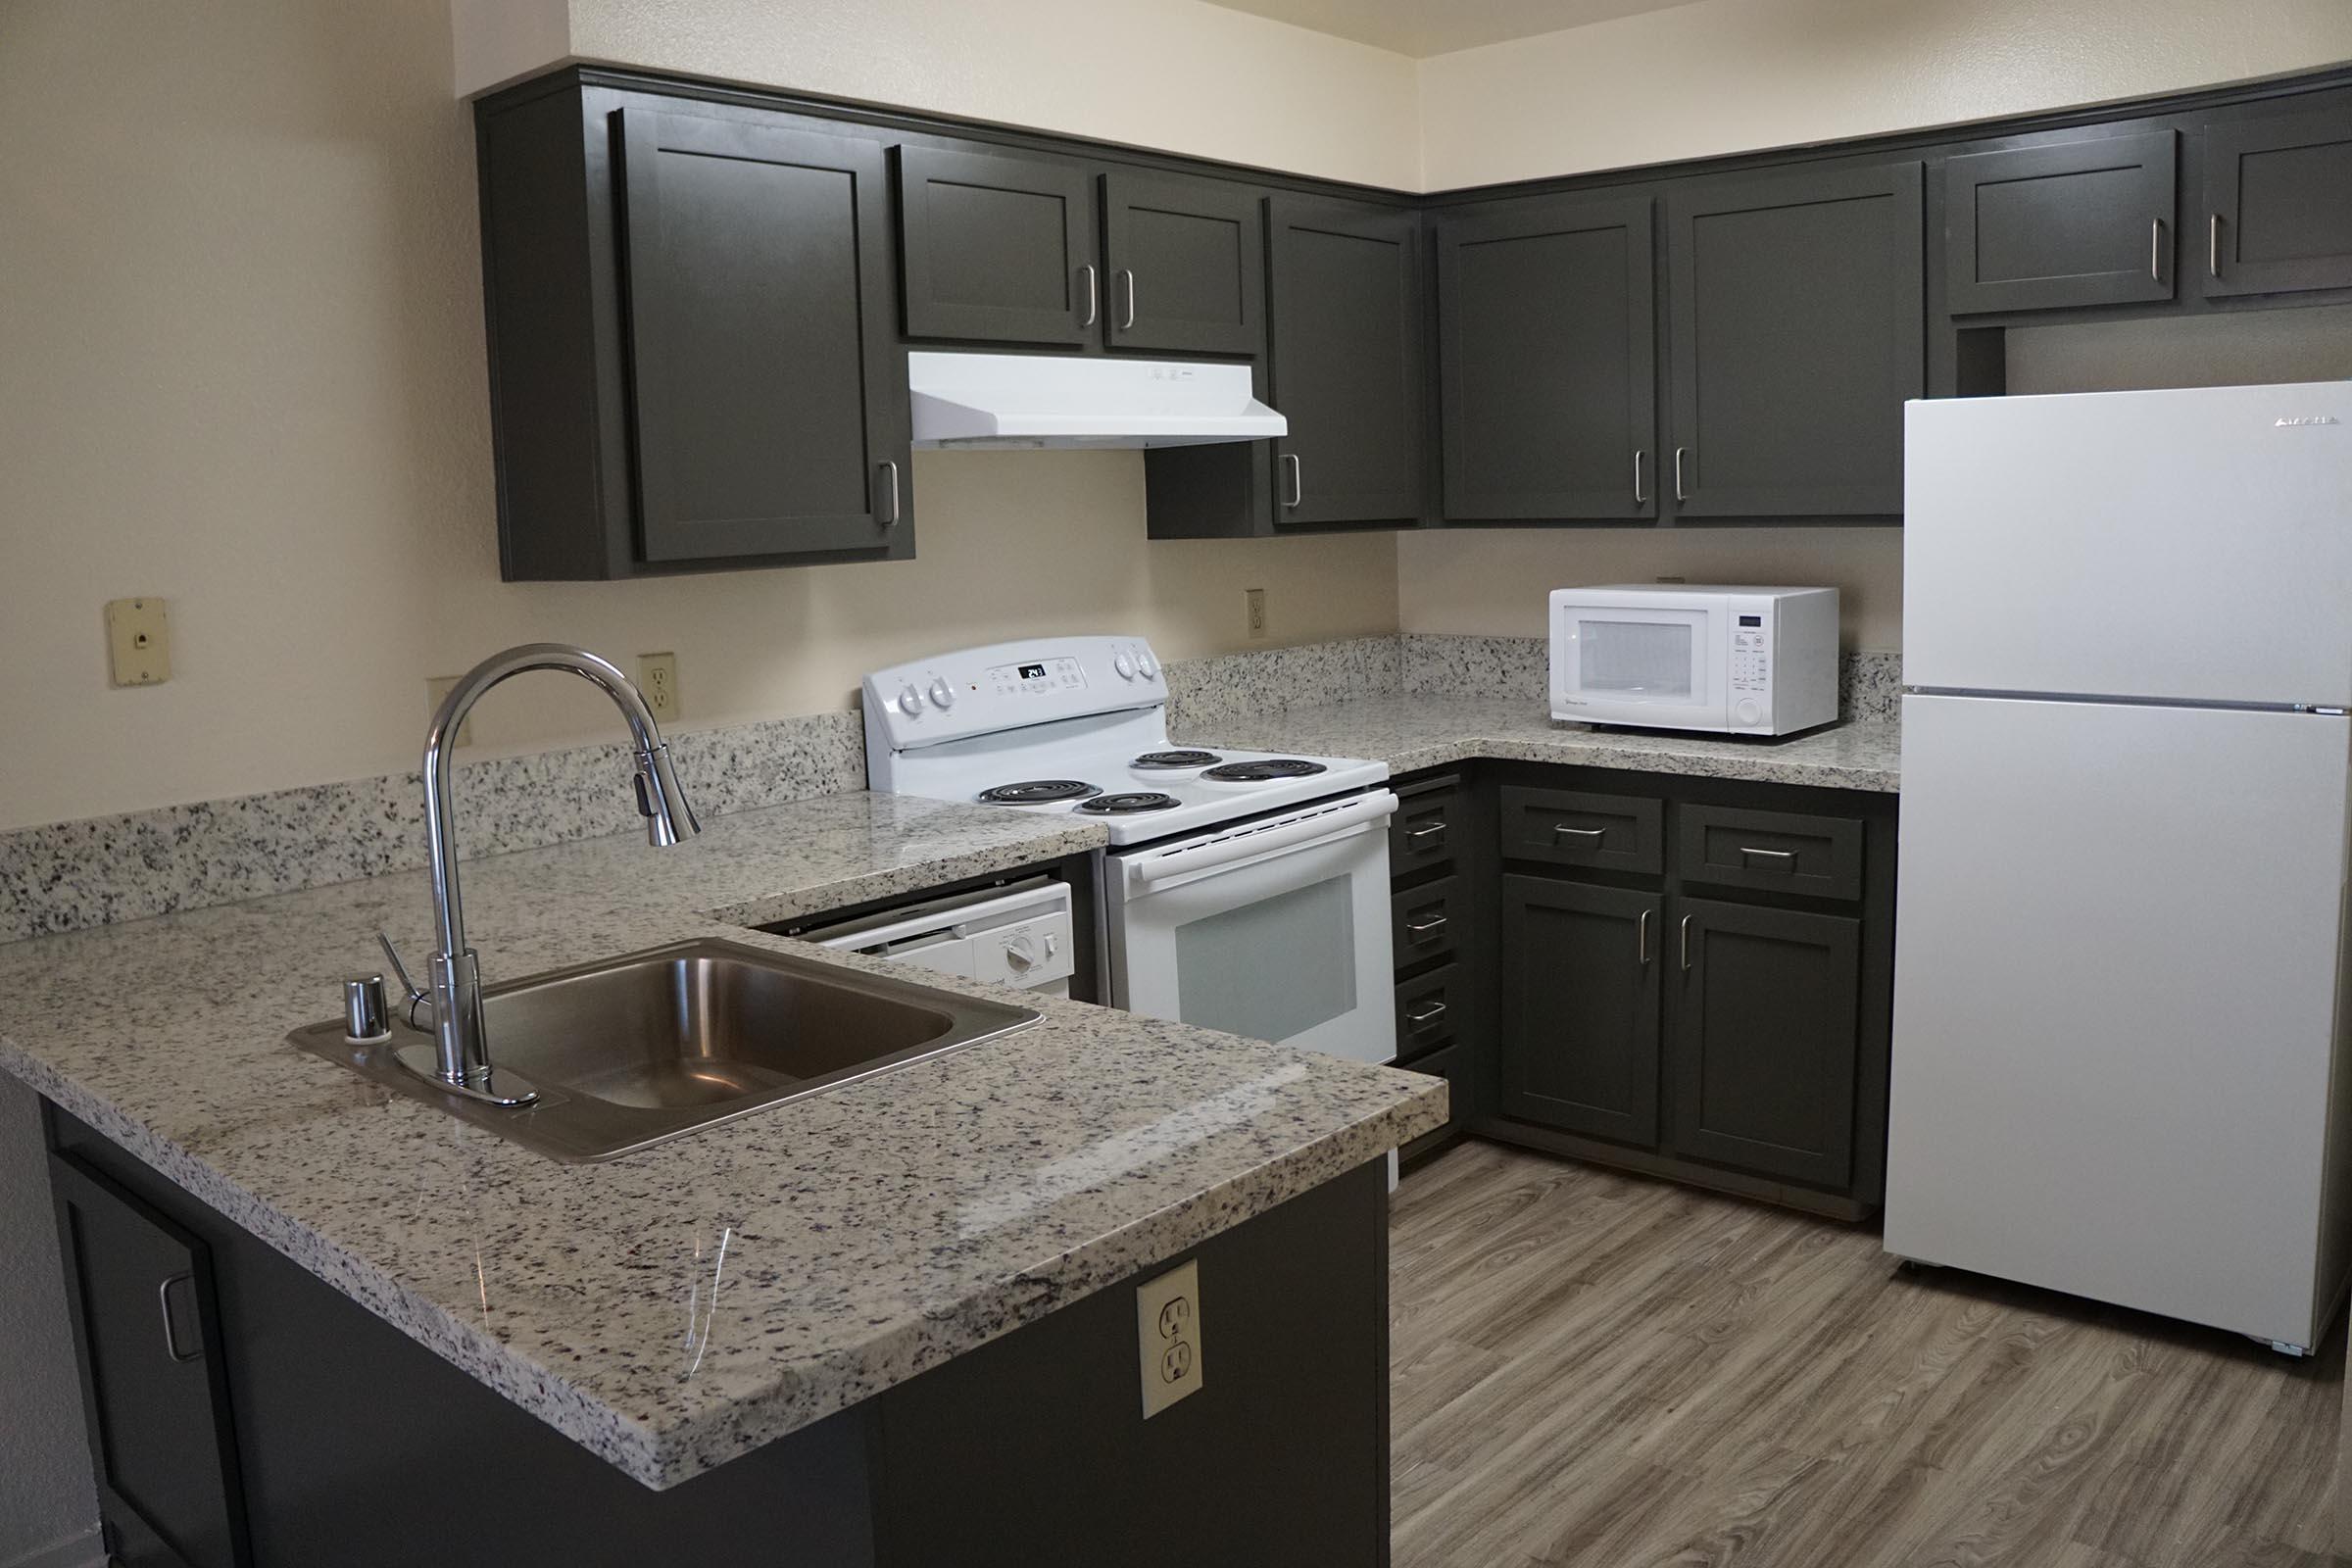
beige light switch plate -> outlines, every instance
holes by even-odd
[[[1137,1286],[1138,1324],[1143,1416],[1149,1418],[1202,1387],[1199,1276],[1197,1259]]]
[[[111,684],[119,688],[164,683],[172,676],[167,604],[162,598],[146,597],[113,601],[104,606],[109,637]]]

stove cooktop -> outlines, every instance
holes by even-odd
[[[956,770],[964,776],[954,797],[1039,812],[1066,812],[1102,822],[1115,846],[1160,839],[1368,787],[1387,778],[1386,765],[1372,761],[1282,756],[1218,749],[1153,747],[1054,751],[1044,756],[1016,752],[996,756],[989,773],[971,777],[977,758]],[[948,794],[941,780],[926,779],[918,789],[902,780],[898,786],[912,793]],[[1008,771],[1025,762],[1029,772]]]

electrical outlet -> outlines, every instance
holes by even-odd
[[[653,716],[662,724],[674,723],[679,715],[680,708],[676,657],[673,653],[664,652],[639,655],[637,682]]]
[[[1265,590],[1261,588],[1246,588],[1247,625],[1249,637],[1253,640],[1263,639],[1267,633],[1267,620],[1265,597]]]
[[[1196,1259],[1137,1287],[1138,1328],[1143,1417],[1148,1418],[1200,1389],[1202,1382],[1200,1317],[1198,1266]]]
[[[170,638],[166,603],[162,598],[147,597],[111,601],[104,606],[109,639],[111,684],[118,688],[160,684],[171,677]]]
[[[428,677],[426,713],[428,724],[461,677],[456,675]],[[460,748],[470,746],[473,740],[473,721],[470,713],[460,725],[453,744]]]

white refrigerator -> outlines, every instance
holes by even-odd
[[[2345,985],[2348,773],[2352,698],[2352,383],[1913,402],[1907,407],[1903,742],[1894,1020],[1885,1246],[1888,1251],[2239,1332],[2292,1352],[2313,1348],[2341,1300],[2347,1258]]]

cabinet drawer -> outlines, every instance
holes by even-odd
[[[1454,1135],[1467,1118],[1470,1057],[1460,1046],[1449,1046],[1403,1065],[1403,1070],[1444,1078],[1448,1088],[1448,1119],[1445,1125],[1408,1142],[1398,1150],[1399,1158],[1408,1160],[1440,1145]]]
[[[1448,963],[1431,973],[1398,984],[1396,988],[1396,1060],[1404,1063],[1455,1039],[1467,1004],[1460,964]]]
[[[1679,870],[1684,881],[1788,892],[1846,901],[1859,900],[1862,890],[1863,827],[1856,819],[1689,804],[1679,807]]]
[[[1456,950],[1462,913],[1458,876],[1448,876],[1393,896],[1393,950],[1398,969],[1450,954]]]
[[[1662,803],[1656,799],[1509,786],[1501,791],[1501,849],[1505,857],[1655,876],[1662,871]]]
[[[1464,798],[1456,780],[1449,778],[1408,793],[1400,792],[1399,809],[1391,817],[1389,827],[1392,876],[1401,875],[1450,863],[1457,851]]]

